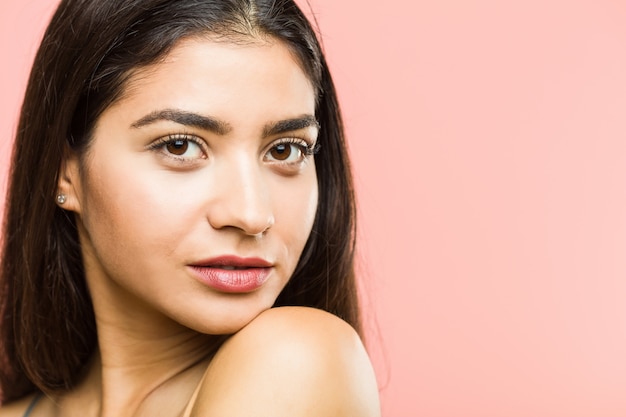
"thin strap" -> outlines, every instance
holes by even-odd
[[[188,417],[190,416],[202,386],[203,385],[207,375],[209,367],[207,366],[201,379],[193,393],[184,411],[183,416],[184,417]]]
[[[42,393],[38,393],[33,399],[29,405],[23,417],[28,417],[33,410],[36,405],[43,395]]]

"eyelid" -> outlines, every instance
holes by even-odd
[[[187,133],[172,133],[158,138],[146,146],[146,150],[159,151],[165,146],[177,140],[184,140],[192,143],[198,146],[201,150],[203,154],[202,159],[206,159],[208,156],[208,146],[204,140],[195,135]],[[164,156],[175,160],[179,162],[192,162],[197,160],[200,158],[191,158],[170,154],[165,152],[161,152]]]
[[[175,140],[187,140],[195,143],[204,148],[206,147],[206,143],[201,139],[195,135],[187,133],[171,133],[158,138],[146,146],[149,148],[157,147],[161,145],[169,143]]]
[[[317,140],[313,140],[295,136],[287,137],[280,138],[270,143],[267,152],[274,147],[278,145],[288,143],[302,146],[304,155],[308,156],[316,154],[319,150],[320,146]]]

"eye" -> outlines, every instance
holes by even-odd
[[[269,155],[276,160],[285,161],[289,159],[292,154],[296,156],[297,159],[302,151],[296,145],[292,144],[284,143],[273,146],[269,152]]]
[[[181,161],[191,161],[201,159],[206,159],[207,155],[205,151],[205,147],[200,140],[194,136],[183,134],[174,134],[157,140],[149,146],[149,149],[160,152],[164,156],[172,158]]]
[[[303,161],[308,155],[313,155],[316,149],[305,141],[301,139],[293,138],[288,139],[283,139],[274,144],[268,151],[264,157],[267,161],[284,164],[297,164]]]
[[[176,139],[167,143],[166,143],[165,147],[167,151],[175,155],[179,156],[183,156],[189,148],[189,141],[185,139]]]

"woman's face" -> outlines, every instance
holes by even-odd
[[[168,317],[182,325],[204,333],[228,333],[237,331],[262,311],[271,307],[293,272],[311,230],[317,205],[318,191],[313,153],[319,129],[315,120],[315,92],[309,80],[287,48],[275,40],[238,45],[191,38],[176,46],[164,61],[133,73],[122,98],[102,114],[96,126],[93,142],[81,163],[70,159],[61,186],[69,196],[65,208],[76,212],[87,278],[96,311],[100,315],[123,313],[133,318]]]

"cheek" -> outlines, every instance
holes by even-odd
[[[140,266],[141,260],[154,256],[166,256],[173,252],[181,239],[193,226],[190,222],[199,216],[191,214],[193,210],[198,210],[195,199],[197,195],[191,188],[191,184],[179,181],[174,183],[161,173],[138,169],[136,164],[124,164],[122,160],[115,163],[98,163],[94,161],[85,180],[81,218],[89,238],[100,258],[113,268],[129,267],[121,263],[131,258]]]
[[[301,180],[287,188],[280,184],[274,184],[272,194],[274,197],[275,216],[276,222],[275,227],[283,235],[283,239],[293,253],[296,263],[310,234],[316,214],[318,202],[318,193],[317,178],[314,169]]]

